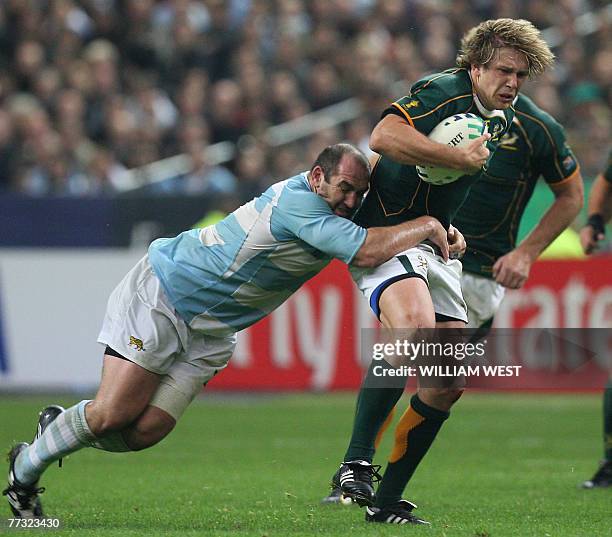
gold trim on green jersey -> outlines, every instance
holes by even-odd
[[[557,182],[546,182],[552,187],[558,186],[560,185],[576,179],[580,171],[580,167],[579,163],[576,163],[577,166],[573,173],[568,176],[564,178]]]
[[[482,251],[472,247],[467,247],[467,251],[475,255],[480,255],[487,258],[491,260],[491,265],[489,266],[480,265],[480,273],[492,273],[492,267],[495,263],[497,259],[496,257],[486,253]]]
[[[460,71],[463,70],[467,72],[467,68],[451,68],[434,76],[414,92],[409,95],[412,96],[424,89],[434,81],[445,76],[449,76],[454,75]],[[471,82],[471,76],[470,79]],[[469,77],[469,72],[468,75]]]
[[[403,213],[405,211],[411,209],[413,205],[419,190],[423,181],[419,178],[419,182],[414,193],[409,205],[406,206],[396,212],[390,212],[388,213],[380,196],[378,189],[375,190],[377,198],[382,209],[385,217],[396,216]]]
[[[414,128],[416,128],[412,119],[408,113],[407,113],[403,107],[396,102],[395,102],[391,104],[393,106],[399,110],[404,116],[407,120],[410,125]]]
[[[450,102],[468,97],[472,100],[471,106],[467,109],[465,113],[469,112],[474,106],[473,95],[471,94],[464,94],[447,100],[438,105],[437,107],[431,110],[426,113],[419,116],[415,116],[411,119],[415,120],[423,118],[433,113]]]
[[[527,184],[521,172],[521,176],[517,179],[512,201],[508,205],[505,214],[497,224],[493,228],[488,230],[484,233],[479,235],[472,235],[464,233],[465,239],[482,239],[497,231],[511,214],[515,207],[520,203],[521,199],[525,192]],[[505,178],[494,176],[483,171],[483,175],[484,175],[494,179],[499,179],[504,180]],[[512,240],[510,240],[511,244]]]
[[[558,155],[557,146],[549,130],[545,124],[540,120],[533,116],[522,111],[516,110],[516,115],[521,115],[526,117],[530,119],[542,127],[550,143],[554,153],[555,159],[554,158],[555,167],[559,173],[560,179],[565,177],[559,166],[558,159]]]

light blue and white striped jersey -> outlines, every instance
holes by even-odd
[[[166,293],[177,312],[192,328],[216,336],[225,336],[248,327],[268,314],[281,304],[305,282],[319,272],[335,257],[349,264],[365,240],[367,231],[349,220],[335,215],[327,203],[311,190],[305,172],[268,188],[261,196],[242,206],[216,225],[185,232],[174,238],[154,240],[149,249],[149,260]]]

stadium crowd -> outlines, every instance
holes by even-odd
[[[5,0],[0,5],[0,191],[37,196],[111,196],[123,190],[128,170],[183,152],[190,157],[190,171],[150,187],[154,193],[238,193],[246,199],[277,179],[304,168],[323,147],[343,139],[366,149],[368,136],[381,111],[397,95],[390,88],[395,81],[413,82],[425,73],[453,65],[459,36],[482,19],[499,17],[528,18],[540,29],[552,28],[557,64],[551,73],[526,86],[525,92],[565,125],[585,177],[594,176],[606,160],[612,121],[612,30],[609,16],[581,17],[585,13],[601,13],[607,3],[603,0],[547,0],[542,2],[478,0],[430,1],[420,0]],[[264,142],[266,129],[352,97],[357,97],[366,111],[351,121],[290,144],[272,147]],[[206,161],[203,149],[222,140],[236,143],[236,156],[222,166]]]

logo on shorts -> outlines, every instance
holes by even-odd
[[[144,346],[142,340],[137,338],[133,336],[130,336],[129,346],[133,346],[137,351],[145,351]]]
[[[428,263],[427,259],[423,256],[419,254],[417,257],[417,259],[419,263],[417,266],[417,268],[421,268],[426,269],[428,268]]]

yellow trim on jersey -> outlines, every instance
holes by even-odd
[[[543,128],[544,131],[549,140],[554,152],[555,156],[555,166],[558,172],[560,177],[563,177],[564,175],[559,166],[558,159],[558,153],[556,144],[549,130],[545,124],[541,121],[535,117],[522,111],[516,110],[516,115],[522,115],[532,120]]]
[[[468,97],[472,99],[474,99],[473,98],[472,94],[464,94],[447,100],[440,104],[435,108],[426,113],[419,116],[415,116],[411,119],[415,120],[420,119],[429,115],[433,113],[438,110],[438,109],[455,100],[456,100]],[[472,104],[468,110],[468,111],[472,108],[473,104],[473,101]]]
[[[514,191],[512,200],[508,205],[502,218],[494,227],[479,235],[469,235],[464,233],[465,240],[472,239],[482,239],[497,231],[502,226],[513,210],[520,202],[525,192],[526,182],[522,179],[518,179],[516,182],[516,188]],[[485,172],[482,174],[491,177],[496,177],[490,175]],[[516,213],[514,217],[516,218]]]
[[[368,159],[371,168],[371,172],[370,176],[372,177],[382,157],[382,155],[375,153],[373,153]],[[376,161],[372,165],[372,159],[374,159],[375,157]]]
[[[411,93],[411,97],[412,96],[416,94],[424,89],[434,81],[444,77],[453,75],[462,70],[468,71],[467,70],[466,68],[457,68],[450,72],[444,72],[440,73],[436,76],[433,77],[424,84],[413,93]]]
[[[520,130],[526,143],[528,147],[529,153],[529,158],[531,161],[532,155],[533,157],[534,151],[533,146],[525,129],[519,119],[518,119],[515,114],[515,123]]]
[[[430,214],[429,203],[429,196],[431,192],[431,186],[432,186],[429,182],[427,185],[428,190],[425,197],[425,206],[426,214],[428,215]]]
[[[396,107],[404,116],[410,125],[414,128],[415,128],[414,122],[413,121],[408,113],[397,102],[393,102],[395,103],[392,103],[392,106]]]
[[[404,207],[398,211],[393,213],[388,213],[385,207],[377,189],[376,194],[380,205],[384,213],[385,217],[394,216],[398,215],[409,209],[413,206],[414,202],[420,188],[423,182],[420,178],[419,182],[412,198],[409,205]]]
[[[560,181],[552,183],[547,183],[551,188],[557,186],[562,185],[571,181],[576,180],[579,178],[580,172],[580,166],[577,162],[577,166],[573,173],[567,177],[566,177]]]

